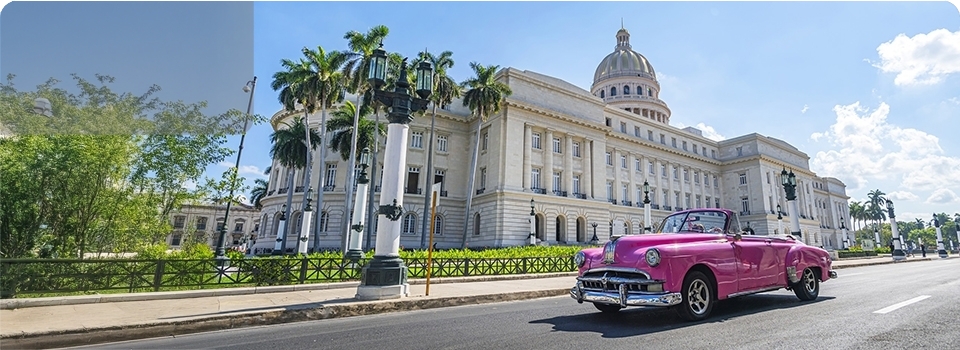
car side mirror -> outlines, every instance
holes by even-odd
[[[735,233],[733,237],[734,241],[741,241],[742,239],[742,234],[740,233]]]

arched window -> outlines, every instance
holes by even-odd
[[[648,96],[653,97],[652,89],[648,88]]]
[[[605,97],[605,92],[606,91],[602,90],[600,92],[600,97],[603,98]]]
[[[416,215],[413,213],[409,213],[404,216],[402,228],[402,234],[409,235],[414,235],[415,233],[416,219]]]
[[[614,96],[616,96],[617,92],[616,91],[616,87],[611,87],[610,92],[611,97]]]
[[[442,235],[443,220],[442,216],[437,215],[435,218],[434,222],[434,226],[433,230],[435,235]]]
[[[629,95],[630,94],[630,90],[629,86],[624,86],[623,90],[623,94],[625,95]]]
[[[480,219],[481,217],[479,213],[476,213],[474,217],[474,235],[480,236]]]

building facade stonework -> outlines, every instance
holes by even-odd
[[[468,247],[495,247],[525,245],[528,241],[532,198],[537,239],[546,244],[575,244],[589,242],[595,233],[604,241],[612,234],[641,233],[643,225],[643,182],[649,182],[653,224],[675,211],[698,207],[724,207],[740,213],[740,222],[761,235],[777,234],[777,204],[788,211],[778,173],[789,168],[798,176],[799,213],[784,213],[783,227],[788,230],[790,220],[799,220],[804,242],[833,249],[840,247],[840,216],[849,222],[846,187],[839,179],[819,177],[809,169],[809,156],[784,141],[754,133],[720,141],[705,138],[695,127],[680,129],[670,125],[671,110],[659,97],[660,89],[652,64],[630,47],[628,31],[619,30],[615,50],[599,63],[590,91],[553,77],[514,68],[503,69],[496,78],[512,89],[500,112],[481,123],[477,173],[468,175],[475,137],[476,123],[482,122],[458,101],[437,111],[436,134],[430,141],[430,107],[410,124],[403,204],[401,246],[408,248],[420,247],[424,212],[424,196],[435,181],[443,184],[434,224],[437,247],[459,247],[465,232]],[[347,162],[330,150],[325,157],[317,154],[313,163],[314,182],[322,171],[325,183],[311,185],[325,192],[313,225],[319,225],[321,248],[339,248],[348,210],[344,208]],[[287,170],[274,160],[257,239],[261,253],[272,250],[277,233],[279,213],[288,189],[294,189],[292,230],[288,230],[288,249],[296,245],[303,191],[304,170],[295,170],[295,184],[287,184]],[[304,112],[279,111],[270,119],[275,130]],[[428,142],[435,142],[434,173],[426,174]],[[476,191],[467,194],[468,176],[475,176]],[[320,111],[310,117],[311,126],[319,129]],[[473,196],[471,212],[465,216],[466,196]],[[383,149],[377,162],[382,165]]]
[[[219,231],[223,223],[226,205],[200,204],[187,204],[169,214],[173,231],[165,237],[167,244],[173,248],[179,248],[189,242],[208,244],[212,249],[216,249]],[[260,229],[260,211],[249,205],[231,205],[228,221],[227,232],[224,244],[227,249],[237,249],[243,251],[255,242],[256,234]]]

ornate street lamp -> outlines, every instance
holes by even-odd
[[[779,234],[783,234],[782,223],[782,218],[783,220],[781,205],[777,203],[777,210],[778,229],[777,233]]]
[[[784,166],[780,175],[782,184],[785,192],[788,206],[793,215],[791,222],[791,230],[790,234],[796,237],[802,237],[799,220],[800,218],[798,205],[796,201],[796,177],[792,170],[788,173]]]
[[[886,206],[890,222],[892,235],[892,239],[894,244],[894,249],[892,253],[892,257],[894,261],[900,260],[904,260],[906,256],[905,252],[904,252],[895,217],[893,202],[887,198],[886,202]]]
[[[283,240],[283,235],[286,234],[286,214],[287,206],[285,203],[281,206],[279,222],[276,241],[274,249],[271,255],[279,255],[283,253],[281,245]]]
[[[947,252],[946,252],[942,236],[941,225],[935,213],[933,216],[933,223],[936,231],[937,243],[938,254],[940,258],[947,258],[948,256]]]
[[[47,99],[42,97],[34,99],[34,113],[42,115],[49,117],[53,117],[53,112],[51,102]]]
[[[364,256],[362,249],[362,235],[364,227],[363,221],[365,217],[366,207],[367,209],[366,197],[370,182],[367,174],[367,170],[370,160],[370,152],[369,148],[364,148],[361,153],[360,162],[361,171],[357,183],[358,183],[353,212],[353,217],[347,251],[344,256],[355,264]]]
[[[246,113],[244,117],[244,126],[242,131],[235,164],[233,176],[235,178],[230,179],[230,192],[225,211],[223,225],[219,231],[215,254],[216,259],[221,260],[226,259],[225,254],[225,239],[229,215],[234,194],[235,180],[238,175],[239,169],[239,165],[242,153],[245,136],[248,126],[250,113],[251,113],[252,102],[255,90],[257,77],[255,75],[252,80],[248,81],[242,88],[243,91],[250,94]]]
[[[412,120],[411,112],[426,110],[432,86],[432,70],[429,63],[423,62],[417,67],[416,92],[419,98],[410,95],[410,86],[407,80],[407,58],[402,59],[399,75],[393,91],[380,90],[386,82],[387,54],[380,46],[372,54],[368,77],[374,99],[389,107],[387,143],[385,147],[382,186],[378,214],[385,216],[387,220],[378,220],[375,254],[372,259],[363,269],[361,282],[356,297],[361,300],[390,299],[403,297],[408,295],[407,268],[399,257],[399,249],[401,225],[400,219],[403,212],[403,177],[409,131],[409,124]]]
[[[596,222],[594,222],[590,224],[593,228],[593,236],[590,241],[592,245],[596,245],[600,242],[599,241],[596,230],[598,225]]]
[[[531,210],[529,220],[529,230],[528,241],[529,245],[536,245],[536,240],[537,240],[536,236],[535,215],[535,201],[531,198],[530,202],[530,206]]]
[[[651,223],[650,201],[649,197],[650,187],[647,181],[645,180],[643,185],[644,197],[643,201],[644,205],[644,227],[643,232],[652,232]]]
[[[847,233],[847,229],[845,226],[844,218],[842,216],[840,219],[840,224],[842,232],[843,242],[842,240],[843,244],[842,248],[845,249],[849,249],[850,246],[848,237]]]
[[[311,204],[313,191],[315,191],[311,185],[306,193],[306,204],[303,211],[301,226],[301,231],[299,235],[297,246],[297,250],[299,254],[306,254],[308,249],[308,245],[310,229],[310,225],[312,218],[313,212]]]

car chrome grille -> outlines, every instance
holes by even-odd
[[[613,271],[598,271],[587,273],[577,279],[581,282],[583,290],[604,291],[618,291],[619,285],[624,284],[628,292],[653,293],[658,293],[663,291],[663,281],[649,279],[649,276],[641,272]]]

